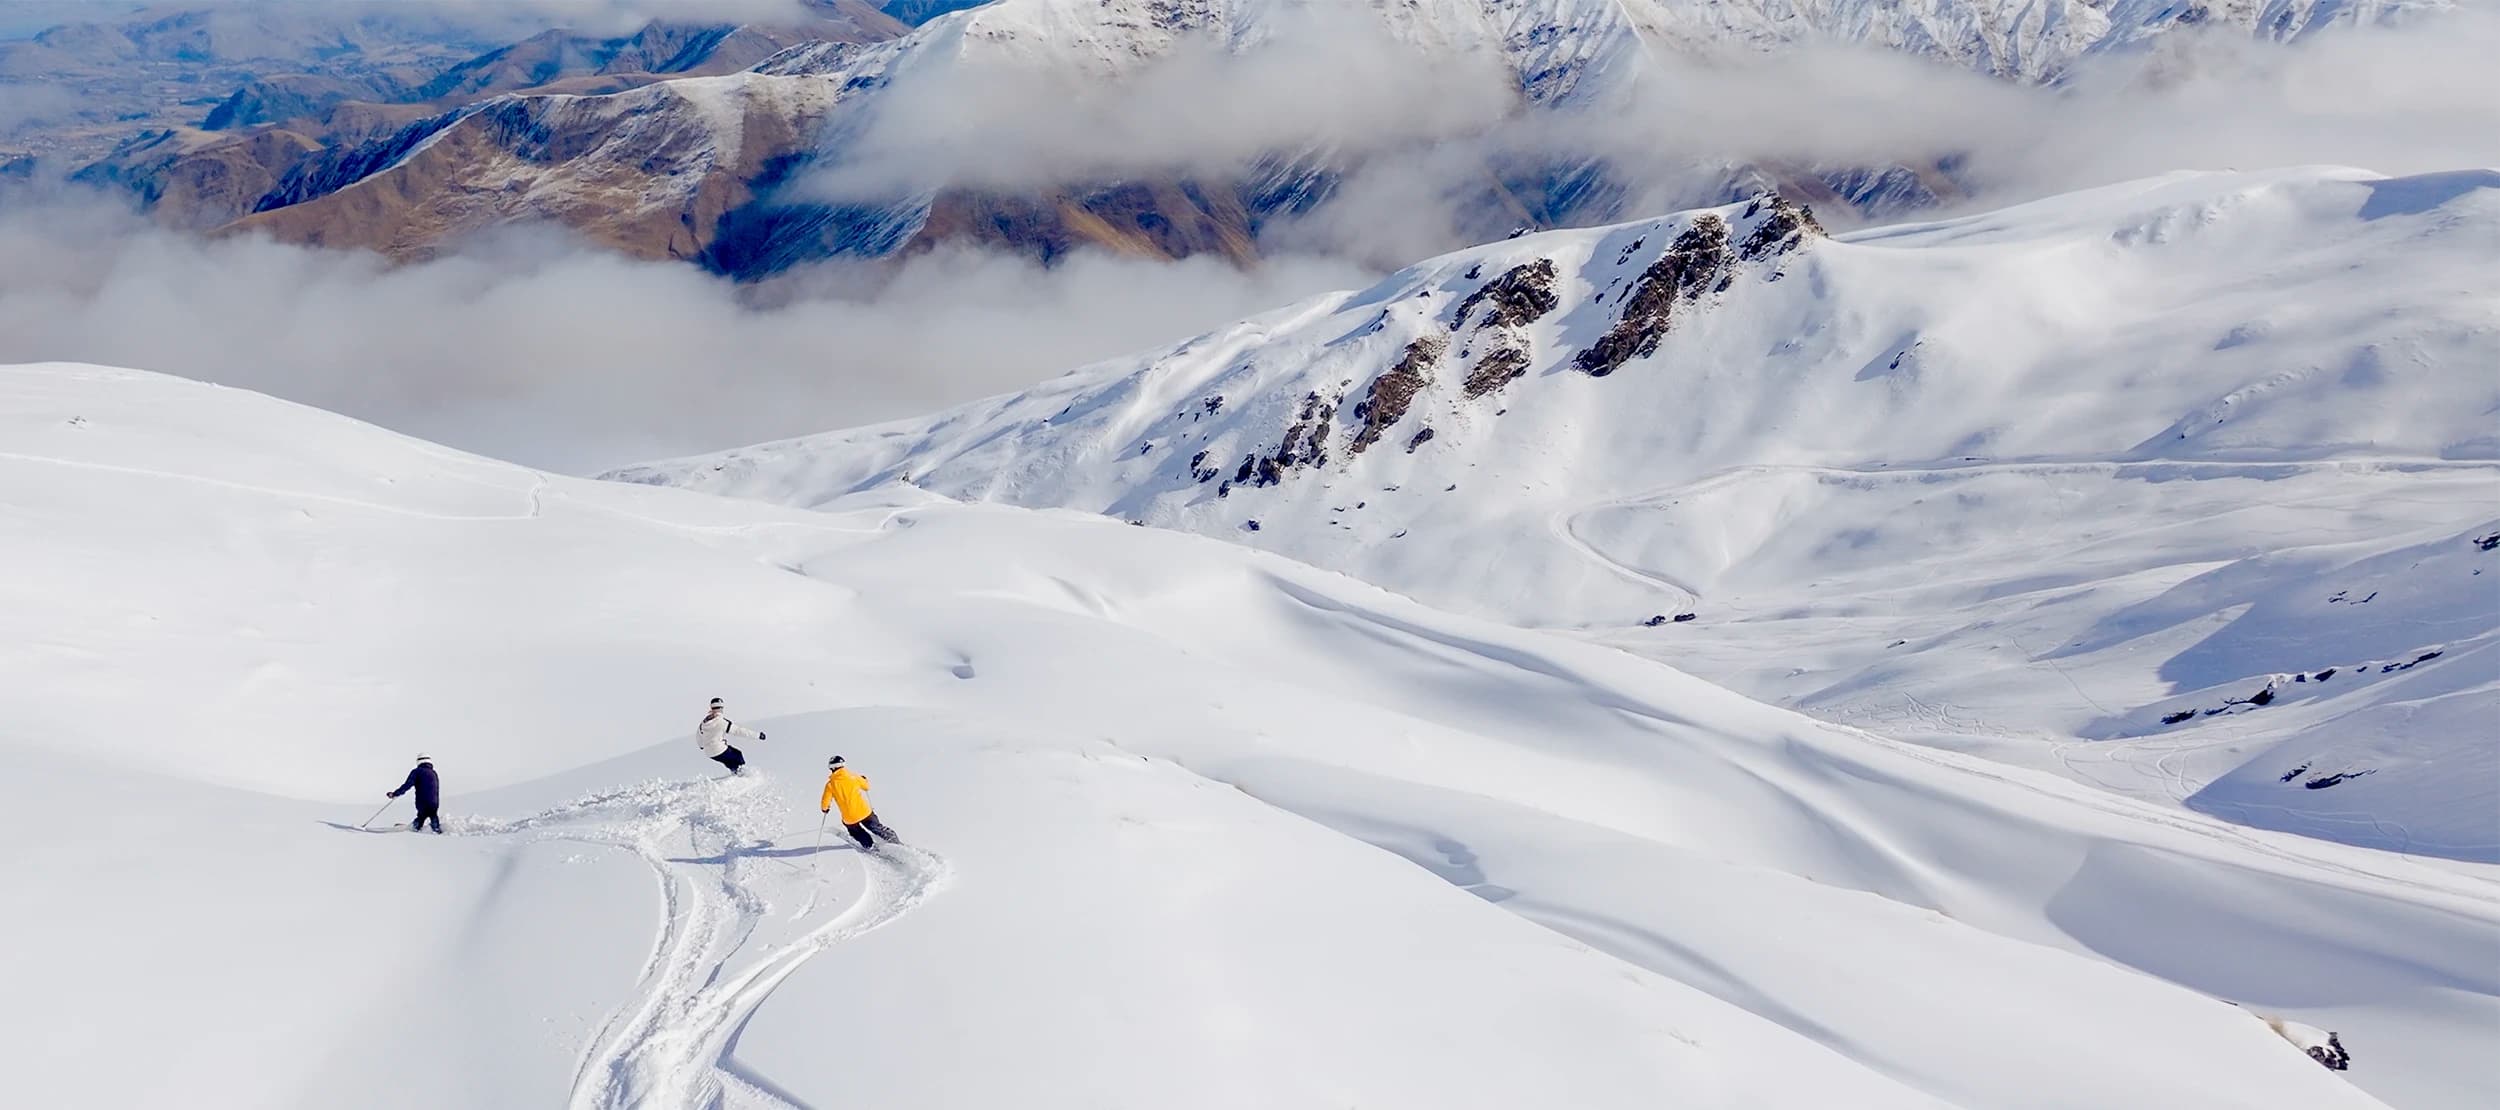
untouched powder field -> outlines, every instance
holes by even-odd
[[[895,485],[802,509],[529,472],[256,395],[126,370],[50,363],[0,369],[0,800],[13,898],[0,969],[14,1101],[43,1106],[1417,1107],[1920,1106],[2472,1107],[2500,1085],[2500,871],[2267,830],[1774,706],[1588,639],[1451,613],[1274,554],[1077,513],[965,503]],[[866,856],[807,816],[829,754],[856,765],[906,846]],[[447,836],[359,828],[421,750],[443,771]],[[690,731],[710,696],[766,734],[738,779],[698,757]],[[2352,1070],[2320,1068],[2266,1019],[2335,1030]]]

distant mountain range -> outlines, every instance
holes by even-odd
[[[634,257],[689,260],[746,279],[825,257],[890,255],[957,240],[1053,259],[1081,247],[1149,257],[1259,257],[1272,226],[1325,205],[1376,152],[1280,140],[1226,168],[1107,173],[1001,183],[960,180],[940,170],[891,182],[877,195],[825,196],[813,177],[877,156],[860,144],[900,97],[1013,72],[1108,88],[1197,43],[1256,59],[1313,9],[1265,0],[1005,0],[958,12],[952,5],[811,0],[777,24],[655,22],[618,36],[549,29],[499,44],[440,19],[373,11],[299,23],[241,5],[124,23],[64,26],[0,48],[0,76],[82,86],[84,113],[15,141],[74,169],[73,179],[123,190],[170,227],[256,231],[289,241],[422,256],[471,231],[517,221],[551,221]],[[1355,0],[1331,11],[1436,65],[1507,73],[1512,120],[1603,121],[1664,57],[1679,65],[1818,42],[1844,42],[1929,57],[2011,82],[2053,82],[2083,57],[2140,48],[2177,29],[2219,25],[2277,41],[2444,4],[2439,0],[2267,0],[2266,4],[2080,0]],[[1493,146],[1448,161],[1458,239],[1481,242],[1525,229],[1588,225],[1637,214],[1661,189],[1565,138],[1524,153]],[[1699,150],[1666,194],[1676,204],[1726,202],[1774,187],[1833,213],[1899,214],[1958,195],[1949,167],[1913,157],[1892,165],[1799,165]],[[1365,142],[1387,151],[1432,138],[1384,133]]]

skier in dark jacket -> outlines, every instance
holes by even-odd
[[[395,798],[406,792],[414,791],[415,816],[410,825],[411,831],[421,831],[430,820],[433,831],[438,834],[444,833],[438,811],[440,794],[439,777],[427,754],[418,754],[416,765],[399,787],[388,792],[386,797]]]

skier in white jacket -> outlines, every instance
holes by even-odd
[[[728,768],[732,774],[741,773],[745,760],[743,753],[729,741],[733,738],[765,740],[765,734],[739,726],[726,717],[723,698],[711,698],[708,712],[698,724],[696,738],[699,750],[706,756]]]

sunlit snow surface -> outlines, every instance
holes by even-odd
[[[1606,646],[1443,612],[1268,553],[1093,516],[955,503],[903,489],[838,500],[815,512],[530,473],[250,394],[128,371],[49,364],[0,371],[0,802],[12,896],[0,972],[15,1099],[43,1106],[1309,1106],[2465,1106],[2498,1081],[2487,1042],[2500,1013],[2500,890],[2489,871],[2264,831],[1775,708]],[[828,754],[858,765],[908,848],[865,858],[807,817]],[[443,768],[449,836],[358,829],[420,749]],[[759,729],[750,780],[719,781],[687,733],[711,695]],[[2255,1014],[2337,1030],[2356,1059],[2346,1075],[2319,1068]]]
[[[1517,239],[1422,262],[1366,290],[1337,294],[940,415],[628,470],[620,476],[799,505],[905,482],[951,497],[1084,510],[1228,539],[1350,574],[1437,606],[1617,646],[1817,717],[2061,775],[2111,792],[2358,845],[2490,864],[2500,856],[2500,541],[2500,170],[2388,178],[2352,169],[2309,168],[2238,174],[2182,174],[2088,191],[1979,216],[1870,231],[1739,256],[1770,211],[1759,204]],[[1731,228],[1723,278],[1676,304],[1653,353],[1593,378],[1576,360],[1619,322],[1642,282],[1709,219]],[[1404,414],[1359,455],[1350,442],[1366,401],[1419,344],[1443,344]],[[1554,307],[1512,327],[1461,311],[1491,282],[1548,263]],[[1468,382],[1502,351],[1518,354],[1521,377],[1474,397]],[[1273,484],[1255,472],[1301,428]]]

